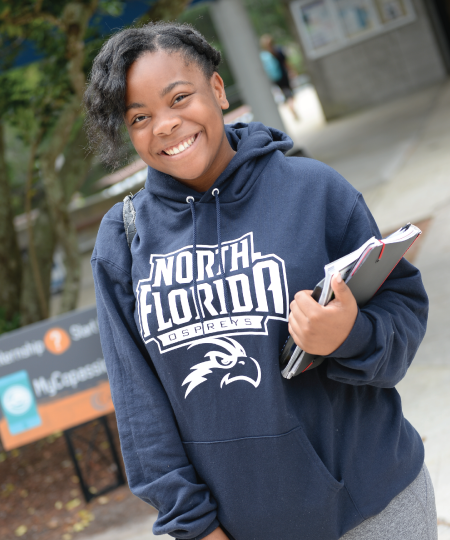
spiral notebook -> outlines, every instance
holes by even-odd
[[[421,233],[421,229],[409,223],[386,238],[381,240],[372,237],[359,248],[353,252],[324,266],[325,276],[316,286],[312,294],[313,298],[321,305],[326,306],[333,298],[333,292],[331,286],[331,279],[334,274],[339,271],[343,279],[347,284],[354,296],[359,307],[364,306],[375,294],[401,259]],[[323,363],[324,357],[308,354],[295,344],[293,339],[290,335],[280,356],[280,364],[282,368],[282,376],[288,379],[314,368]]]

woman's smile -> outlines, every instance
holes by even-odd
[[[196,148],[196,144],[200,137],[202,132],[200,131],[194,135],[185,138],[180,142],[166,148],[162,150],[159,154],[166,157],[171,158],[178,158],[185,157],[189,154],[188,150],[192,150]],[[183,154],[183,156],[180,155]]]

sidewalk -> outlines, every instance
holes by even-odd
[[[407,375],[398,387],[403,403],[405,416],[416,428],[424,439],[427,464],[435,487],[439,525],[439,540],[450,540],[450,311],[447,307],[447,300],[450,296],[449,270],[450,266],[450,82],[432,87],[401,99],[325,125],[315,91],[310,87],[303,87],[296,95],[296,105],[302,120],[296,124],[282,105],[281,112],[287,130],[298,145],[306,148],[314,158],[322,160],[336,169],[362,192],[382,231],[387,233],[408,221],[416,222],[426,218],[432,218],[431,225],[420,240],[420,247],[415,263],[420,268],[430,300],[430,315],[427,335]],[[156,516],[153,514],[143,521],[94,536],[77,536],[77,540],[169,540],[169,536],[154,536],[150,531]]]
[[[156,513],[151,513],[148,518],[136,522],[132,524],[128,523],[121,527],[115,528],[99,534],[88,536],[77,536],[75,540],[173,540],[173,537],[168,535],[163,535],[155,536],[152,532],[152,526],[156,519],[157,515]]]
[[[450,313],[448,309],[448,300],[450,293],[449,275],[450,261],[450,203],[435,208],[433,222],[425,237],[415,263],[422,272],[424,283],[430,299],[430,312],[427,333],[415,359],[405,378],[398,387],[403,401],[405,417],[410,421],[422,436],[425,447],[425,458],[435,489],[439,527],[439,540],[450,540],[450,360]],[[450,184],[450,177],[446,182]]]
[[[450,540],[450,312],[448,308],[450,264],[450,80],[444,84],[432,87],[407,97],[326,125],[320,124],[316,111],[305,119],[309,129],[297,126],[283,113],[288,122],[288,128],[296,143],[304,147],[316,158],[328,163],[346,177],[364,196],[382,232],[389,232],[409,221],[415,222],[432,217],[431,225],[419,241],[419,250],[414,263],[421,271],[430,300],[430,313],[427,334],[406,377],[397,387],[402,398],[405,416],[415,427],[424,439],[426,460],[435,488],[439,528],[439,540]],[[314,104],[310,94],[307,99]]]

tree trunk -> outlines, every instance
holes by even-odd
[[[74,94],[61,112],[54,128],[41,155],[41,163],[46,196],[58,243],[63,251],[66,276],[61,299],[60,313],[75,309],[77,305],[79,290],[81,267],[78,243],[77,233],[68,210],[68,201],[70,197],[64,186],[64,180],[55,169],[56,158],[64,151],[69,141],[76,121],[80,114],[81,102],[85,86],[85,76],[83,71],[84,53],[84,38],[88,23],[98,4],[98,0],[92,0],[88,5],[78,1],[68,3],[63,10],[61,20],[67,36],[66,55],[68,61],[67,70]]]
[[[62,295],[60,313],[75,309],[77,305],[80,279],[80,260],[76,230],[71,220],[66,201],[66,197],[62,182],[55,168],[55,160],[64,150],[69,139],[72,128],[79,113],[79,100],[74,96],[72,100],[61,113],[49,141],[47,141],[46,149],[41,155],[41,164],[47,201],[57,237],[58,242],[64,252],[64,262],[66,270],[66,277]]]
[[[75,192],[79,190],[85,182],[95,156],[92,152],[87,153],[88,141],[87,135],[83,125],[82,118],[76,125],[71,137],[71,141],[64,151],[64,155],[65,159],[64,164],[59,172],[59,178],[65,194],[66,203],[69,204]]]
[[[20,294],[22,269],[21,258],[13,221],[13,214],[11,206],[11,199],[7,168],[5,157],[4,134],[4,127],[0,120],[0,285],[0,308],[3,313],[0,313],[0,317],[4,317],[6,321],[10,321],[20,313]]]
[[[56,241],[55,228],[51,218],[46,200],[42,198],[41,203],[38,208],[39,213],[37,218],[33,225],[33,238],[43,291],[48,302],[50,295],[51,276],[53,261],[53,257]],[[42,319],[40,305],[34,277],[29,257],[27,257],[24,262],[21,302],[21,321],[22,325],[30,324],[38,321]]]
[[[37,149],[42,139],[43,131],[39,130],[31,146],[28,166],[26,187],[25,208],[27,224],[28,250],[28,260],[31,266],[33,277],[34,286],[36,290],[39,303],[41,318],[45,319],[49,317],[49,304],[48,293],[46,293],[41,275],[41,272],[34,239],[34,233],[32,221],[32,201],[33,185],[34,169]]]

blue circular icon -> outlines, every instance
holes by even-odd
[[[25,386],[17,384],[8,388],[4,393],[2,397],[2,405],[5,411],[12,415],[22,415],[29,410],[33,403],[33,397],[30,390]]]

